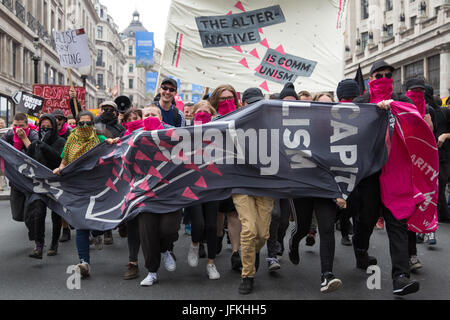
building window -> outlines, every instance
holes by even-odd
[[[134,96],[132,95],[130,95],[129,98],[131,102],[133,102]]]
[[[429,83],[434,89],[435,95],[440,95],[440,55],[437,55],[427,58],[428,67],[428,71],[427,78]]]
[[[131,44],[129,47],[129,56],[133,56],[133,47]]]
[[[44,73],[44,84],[48,84],[49,82],[49,68],[50,68],[48,64],[45,64]]]
[[[368,43],[369,37],[369,36],[368,32],[365,32],[361,34],[361,40],[362,38],[361,45],[362,51],[364,51]]]
[[[129,79],[129,89],[133,89],[134,82],[133,79]]]
[[[392,11],[393,9],[393,1],[391,0],[386,0],[386,11]]]
[[[103,28],[102,26],[98,26],[97,29],[97,37],[100,39],[104,38],[103,37]]]
[[[103,88],[104,87],[103,80],[103,74],[99,74],[101,73],[97,74],[97,85],[99,88]]]
[[[58,85],[64,85],[64,77],[62,73],[58,73]]]
[[[0,94],[0,117],[4,119],[6,127],[10,127],[8,126],[13,122],[14,110],[13,104],[10,98],[6,96],[4,96]]]
[[[101,50],[99,49],[97,53],[97,60],[96,65],[99,66],[103,66],[103,50]]]
[[[416,16],[412,16],[410,19],[410,28],[414,28],[416,23],[416,18],[417,18]]]
[[[419,77],[423,79],[424,75],[423,60],[421,60],[407,65],[405,67],[405,78],[404,80],[405,82],[411,79]]]
[[[361,19],[363,20],[368,18],[369,16],[369,0],[361,0]]]
[[[55,83],[55,72],[53,68],[50,68],[49,71],[50,76],[49,83],[49,84],[54,85]]]
[[[129,73],[133,73],[134,65],[135,64],[131,63],[129,65]]]
[[[386,33],[388,38],[390,38],[394,36],[393,29],[393,24],[391,24],[387,26],[387,31]]]

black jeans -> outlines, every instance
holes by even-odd
[[[438,210],[438,216],[439,220],[446,220],[450,219],[450,214],[448,208],[448,204],[447,199],[445,195],[445,192],[447,185],[450,172],[450,162],[444,161],[439,162],[439,187]]]
[[[356,188],[359,199],[356,201],[359,205],[358,214],[354,220],[354,231],[353,242],[355,249],[358,249],[367,251],[369,247],[369,242],[374,228],[381,214],[385,220],[386,230],[388,235],[392,267],[392,277],[395,278],[402,274],[410,275],[409,265],[408,244],[408,237],[406,220],[397,220],[387,208],[385,208],[381,201],[379,177],[381,172],[377,173],[362,180]]]
[[[283,253],[284,249],[284,239],[287,229],[289,226],[289,219],[291,210],[290,205],[290,199],[281,199],[277,200],[274,200],[274,208],[272,213],[272,217],[270,227],[270,236],[267,242],[268,258],[276,258],[277,254]]]
[[[127,238],[129,254],[129,262],[138,262],[138,257],[141,241],[140,243],[139,225],[139,221],[138,217],[136,217],[131,220],[127,222]]]
[[[182,215],[181,210],[171,213],[159,214],[143,212],[139,214],[138,218],[139,220],[139,231],[142,248],[145,260],[145,266],[149,272],[156,273],[159,269],[161,257],[161,253],[169,251],[173,248],[173,243],[178,240],[178,229],[179,231]]]
[[[27,227],[29,231],[29,236],[30,240],[35,240],[35,241],[43,244],[45,241],[45,222],[47,211],[47,207],[45,203],[41,200],[37,200],[28,205],[26,223]],[[52,244],[57,244],[60,236],[61,235],[62,219],[59,215],[52,211]]]
[[[12,216],[13,220],[19,222],[24,222],[28,204],[27,201],[27,196],[22,192],[21,191],[10,184],[10,204]]]
[[[208,255],[208,259],[215,259],[217,251],[217,217],[219,205],[219,201],[214,201],[200,204],[190,207],[190,212],[192,236],[192,242],[198,243],[206,239],[207,243]]]
[[[416,241],[417,243],[416,233],[408,230],[408,251],[409,257],[414,256],[412,255],[417,255],[417,250]]]
[[[296,213],[296,226],[291,235],[290,246],[293,250],[298,250],[299,243],[307,234],[310,228],[313,211],[315,212],[317,220],[320,238],[320,247],[321,269],[322,273],[328,272],[332,272],[334,259],[335,249],[334,227],[336,219],[337,209],[335,202],[331,199],[317,198],[298,198],[293,200],[294,202]]]

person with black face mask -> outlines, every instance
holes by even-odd
[[[95,119],[95,123],[97,128],[104,131],[105,135],[109,138],[119,138],[123,136],[126,130],[123,126],[119,124],[118,119],[119,112],[116,103],[112,101],[104,101],[100,106],[100,115]]]
[[[50,114],[44,114],[39,121],[39,139],[31,144],[27,151],[27,155],[39,162],[48,168],[52,170],[60,166],[61,159],[60,155],[65,145],[65,139],[59,136],[57,122],[54,116]],[[31,195],[27,215],[26,224],[31,234],[34,234],[35,242],[35,248],[29,256],[36,259],[42,259],[45,236],[45,221],[47,209],[45,202],[39,199],[35,200]],[[51,246],[47,254],[49,256],[55,256],[57,253],[59,239],[61,231],[62,221],[60,216],[52,211],[52,222],[53,226]]]

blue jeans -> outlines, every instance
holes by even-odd
[[[91,232],[90,230],[76,230],[76,244],[80,261],[81,262],[85,262],[89,264],[90,264],[90,260],[89,247],[90,245],[89,240],[89,236]],[[105,232],[97,231],[92,231],[92,235],[95,237],[103,234]]]

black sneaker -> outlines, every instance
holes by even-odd
[[[420,287],[419,282],[412,280],[411,280],[404,274],[397,277],[393,280],[393,294],[396,295],[403,296],[405,295],[414,293],[418,291]]]
[[[329,293],[334,291],[338,289],[342,286],[342,283],[340,279],[335,278],[335,277],[332,272],[327,272],[323,274],[322,273],[321,280],[322,280],[321,287],[321,292],[324,293]]]
[[[260,254],[261,253],[257,252],[255,258],[255,266],[256,272],[258,271],[260,263]]]
[[[315,233],[313,232],[309,232],[306,237],[306,245],[308,246],[312,246],[310,247],[314,246],[315,242]]]
[[[43,253],[43,247],[44,245],[40,243],[36,243],[35,247],[31,254],[29,254],[30,259],[31,258],[38,259],[42,259]]]
[[[120,237],[123,238],[127,238],[127,225],[125,224],[123,224],[118,226],[118,232]]]
[[[341,240],[341,244],[345,246],[352,246],[352,242],[349,237],[350,236],[343,236]]]
[[[47,256],[56,256],[57,254],[58,246],[58,242],[54,243],[52,243],[49,250],[48,249]]]
[[[231,265],[233,270],[237,271],[241,271],[242,267],[242,263],[241,258],[238,251],[236,252],[234,252],[231,257]]]
[[[104,244],[107,245],[112,245],[113,243],[113,237],[112,232],[111,230],[104,232]]]
[[[289,258],[291,262],[295,265],[298,265],[299,263],[299,251],[298,247],[294,248],[295,247],[290,247],[289,254]]]
[[[254,278],[244,277],[246,278],[242,278],[242,281],[239,287],[239,293],[245,295],[245,294],[249,294],[252,292],[253,288],[253,286]]]
[[[424,242],[425,234],[420,234],[420,233],[416,235],[416,243],[422,243]]]
[[[69,228],[63,228],[61,238],[60,237],[59,242],[66,242],[70,240],[71,238],[71,232]]]
[[[371,256],[368,255],[367,250],[361,249],[357,249],[354,247],[355,256],[356,260],[356,267],[360,269],[367,270],[367,268],[371,265],[377,265],[377,260],[375,257]]]

